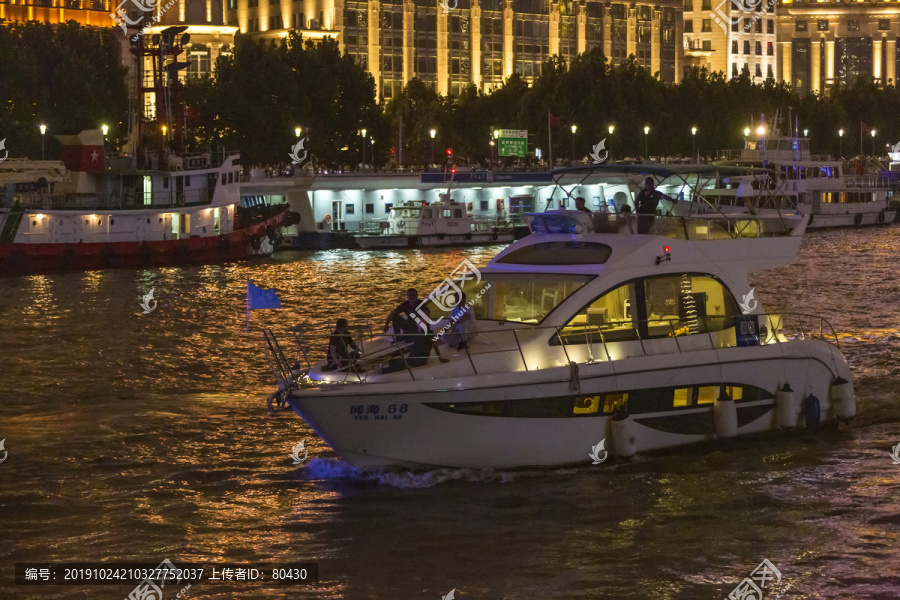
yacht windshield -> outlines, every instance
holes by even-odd
[[[408,218],[417,219],[419,215],[420,209],[416,208],[393,208],[392,211],[394,218]]]
[[[507,274],[484,274],[481,283],[467,282],[473,291],[467,291],[467,299],[473,303],[476,319],[533,323],[539,323],[557,306],[594,277],[589,275],[511,273]],[[479,296],[478,292],[490,283],[490,288]]]

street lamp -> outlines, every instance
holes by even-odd
[[[649,126],[645,126],[644,128],[645,138],[645,156],[648,161],[649,161],[648,141],[649,135],[649,130],[650,130]]]
[[[804,129],[804,137],[808,137],[808,129]]]
[[[692,138],[692,157],[697,156],[697,161],[699,165],[699,158],[697,155],[695,148],[695,138],[697,130],[697,127],[693,127],[691,128]]]
[[[750,129],[749,127],[745,127],[744,130],[744,136],[747,137],[750,135]]]
[[[609,143],[608,154],[611,161],[612,156],[611,149],[611,136],[612,136],[615,129],[615,125],[609,125],[608,130],[610,138]]]
[[[108,126],[104,124],[101,127],[104,138],[105,139],[107,135],[108,131]]]
[[[372,166],[374,170],[374,151],[375,153],[374,147],[375,141],[373,137],[370,141],[372,146],[371,149],[371,157],[373,162]]]
[[[297,138],[300,138],[302,130],[302,128],[300,127],[296,127],[294,130]]]
[[[875,140],[876,130],[872,129],[870,133],[871,133],[872,139],[872,155],[874,158],[875,154]]]
[[[435,161],[434,152],[434,142],[436,134],[436,129],[432,128],[429,132],[431,140],[431,159],[433,165]]]
[[[44,160],[44,142],[46,129],[46,125],[42,124],[39,127],[41,132],[42,140],[42,160]]]
[[[842,158],[842,139],[844,134],[844,130],[841,128],[838,133],[839,133],[839,158]]]
[[[361,136],[363,137],[362,146],[362,164],[364,167],[365,163],[365,144],[367,132],[367,129],[363,128],[362,130],[361,128]]]
[[[571,124],[572,140],[572,152],[571,156],[572,156],[571,160],[575,160],[575,134],[577,129],[577,125],[573,124],[572,126]]]
[[[498,167],[499,165],[499,142],[500,130],[496,129],[493,132],[493,139],[491,142],[491,147],[497,146],[497,156],[496,156]],[[493,154],[493,148],[492,151]]]

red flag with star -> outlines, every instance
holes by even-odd
[[[102,172],[105,168],[105,156],[102,132],[98,130],[85,130],[77,135],[57,135],[56,138],[62,143],[61,159],[68,170],[75,172]]]

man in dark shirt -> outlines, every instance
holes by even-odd
[[[675,202],[672,198],[655,190],[655,180],[651,177],[647,177],[644,183],[644,187],[638,195],[635,203],[638,216],[638,234],[645,234],[649,233],[653,225],[658,204],[661,199],[666,199],[670,201]]]
[[[577,197],[575,200],[575,209],[579,211],[585,212],[590,215],[593,215],[593,211],[592,211],[585,206],[585,198],[581,197]]]
[[[415,288],[409,288],[407,292],[407,300],[396,307],[387,317],[384,327],[385,333],[392,326],[395,335],[410,334],[421,333],[416,320],[412,315],[416,312],[419,302],[417,291]],[[430,312],[427,305],[423,305],[420,310],[430,317]]]

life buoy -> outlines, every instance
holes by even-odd
[[[885,221],[885,213],[886,212],[882,211],[878,214],[877,219],[878,223],[884,223]]]
[[[405,225],[405,221],[402,220],[397,222],[397,227],[400,228],[404,227]]]
[[[861,224],[862,220],[863,220],[863,216],[861,213],[857,213],[854,218],[854,224],[857,225]]]
[[[327,225],[331,224],[332,220],[332,219],[331,215],[326,214],[324,218],[323,217],[323,222]]]

